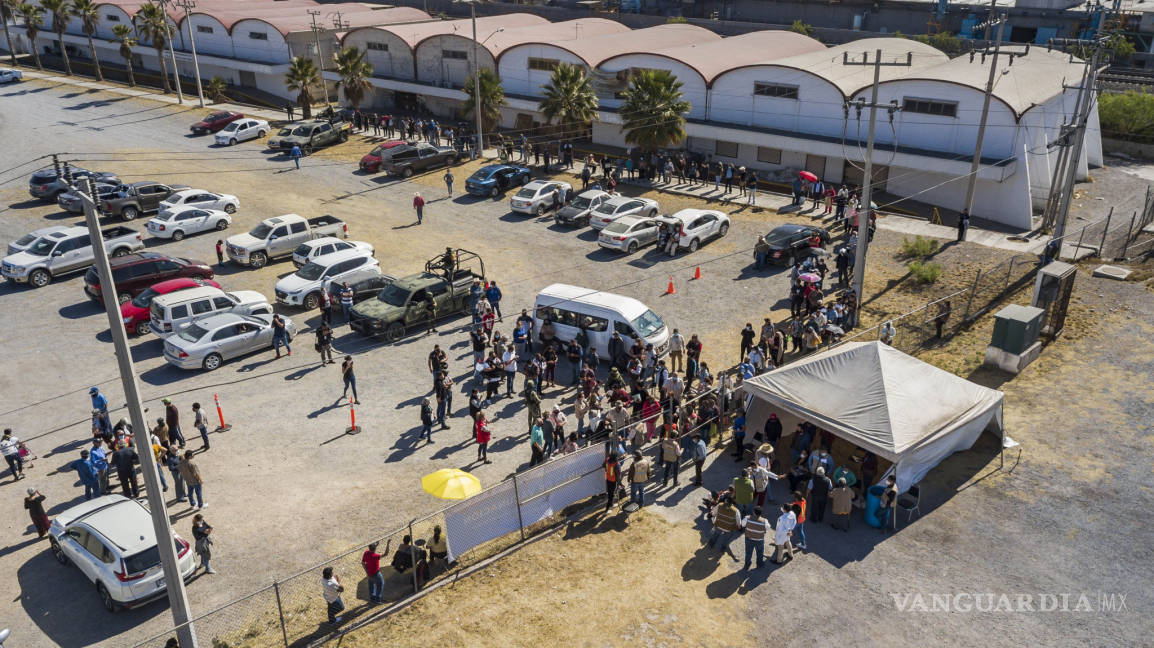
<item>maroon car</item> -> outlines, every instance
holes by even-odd
[[[180,277],[210,279],[214,278],[214,271],[209,265],[199,261],[174,257],[152,252],[141,252],[110,259],[110,265],[118,296],[118,301],[122,304],[158,282]],[[98,302],[102,299],[100,281],[97,271],[93,266],[84,276],[85,294],[91,299]]]
[[[224,128],[226,125],[243,117],[243,113],[227,111],[215,112],[207,116],[202,120],[193,124],[190,129],[193,134],[200,135],[217,132]]]
[[[399,140],[390,140],[381,143],[374,147],[368,154],[364,155],[360,161],[359,166],[362,171],[373,173],[380,171],[383,160],[391,154],[391,149],[411,143]]]

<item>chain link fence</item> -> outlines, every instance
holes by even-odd
[[[1145,231],[1154,220],[1154,195],[1148,187],[1140,209],[1133,210],[1128,215],[1111,207],[1105,217],[1085,225],[1081,228],[1068,231],[1062,239],[1062,258],[1078,259],[1090,256],[1106,261],[1131,261],[1148,254],[1154,249],[1154,232]]]

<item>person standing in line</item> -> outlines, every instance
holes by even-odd
[[[968,209],[964,209],[959,215],[957,225],[958,234],[957,238],[957,242],[962,242],[966,240],[966,236],[970,220]]]
[[[351,323],[351,311],[354,301],[354,292],[349,285],[348,282],[343,282],[340,297],[342,311],[345,323]]]
[[[218,265],[224,265],[224,242],[222,239],[218,239],[215,245],[215,249],[216,255],[218,259]]]
[[[180,471],[180,454],[178,449],[175,445],[171,445],[166,448],[164,453],[161,457],[163,464],[168,468],[173,480],[174,489],[177,496],[177,502],[183,502],[187,501],[187,489]]]
[[[80,458],[71,462],[68,467],[76,471],[85,491],[84,497],[86,501],[102,495],[101,486],[97,473],[90,460],[90,455],[89,451],[85,449],[80,451]]]
[[[433,410],[428,397],[422,399],[420,411],[420,417],[422,429],[418,439],[426,439],[428,444],[433,442],[431,436],[433,420]]]
[[[43,538],[47,533],[51,525],[49,518],[44,509],[44,504],[45,496],[39,493],[37,489],[31,487],[27,489],[27,495],[24,502],[24,507],[29,513],[32,522],[38,534],[38,538]]]
[[[833,485],[826,473],[825,467],[818,466],[808,483],[807,491],[810,499],[813,520],[819,524],[823,521],[830,494],[833,489]]]
[[[163,398],[162,402],[165,406],[165,423],[168,429],[168,435],[169,439],[176,441],[182,449],[185,447],[186,443],[180,428],[179,413],[177,406],[171,402],[170,398]]]
[[[109,493],[109,484],[108,475],[109,471],[108,452],[103,446],[103,439],[97,438],[93,440],[93,446],[90,452],[90,462],[97,475],[99,486],[99,493]]]
[[[346,608],[340,596],[345,591],[339,577],[334,572],[333,567],[329,566],[322,569],[322,585],[323,589],[322,594],[327,607],[328,623],[333,625],[340,624],[343,620],[340,614]]]
[[[644,506],[645,485],[650,477],[651,469],[650,463],[638,449],[633,452],[633,459],[628,472],[630,483],[630,501],[637,503],[639,507]]]
[[[487,456],[487,447],[491,438],[491,434],[485,414],[482,410],[477,415],[474,426],[475,439],[478,445],[477,460],[485,464],[491,463]]]
[[[681,448],[676,436],[676,432],[671,429],[665,435],[660,444],[660,449],[662,460],[662,487],[666,486],[672,475],[673,483],[675,489],[678,485],[679,464],[681,452]]]
[[[453,190],[454,176],[452,173],[451,169],[447,169],[443,177],[447,190],[447,197],[451,199],[453,194]]]
[[[796,519],[796,525],[793,529],[799,537],[799,542],[793,546],[797,549],[807,550],[806,538],[804,528],[806,517],[807,501],[798,490],[793,492],[793,500],[790,505]]]
[[[730,544],[740,529],[740,522],[739,511],[734,505],[733,498],[727,495],[714,511],[713,532],[707,544],[708,549],[713,549],[720,542],[723,552],[729,554],[736,563],[737,559],[730,548]]]
[[[20,455],[19,450],[20,439],[13,434],[12,429],[5,429],[2,438],[0,438],[0,451],[8,465],[15,481],[24,477],[23,459]]]
[[[193,516],[192,533],[194,539],[195,551],[200,559],[200,566],[204,568],[206,574],[216,574],[217,572],[212,568],[210,563],[211,557],[211,549],[213,542],[212,534],[213,528],[204,518],[202,514],[198,513]]]
[[[485,296],[496,315],[498,321],[503,321],[503,316],[500,307],[500,302],[503,296],[502,292],[498,287],[496,281],[490,281],[488,286],[485,290]]]
[[[683,355],[685,351],[686,345],[685,339],[679,332],[677,328],[674,328],[669,340],[670,370],[676,372],[683,370]]]
[[[774,527],[775,533],[774,541],[776,552],[772,562],[779,565],[784,564],[786,559],[793,560],[793,547],[791,541],[792,532],[796,524],[796,517],[789,503],[783,503],[780,508],[781,512]]]
[[[446,422],[446,417],[451,417],[452,411],[452,387],[454,383],[453,379],[445,371],[441,371],[439,377],[436,381],[435,392],[435,396],[437,403],[436,414],[436,418],[441,430],[446,430],[451,428]]]
[[[383,592],[385,583],[384,576],[380,570],[380,560],[388,555],[391,542],[389,538],[383,553],[377,554],[378,543],[374,542],[368,545],[366,550],[363,554],[361,563],[364,568],[368,582],[368,591],[370,603],[379,604],[383,602]]]
[[[416,213],[417,219],[417,224],[420,225],[423,223],[423,209],[425,205],[425,201],[419,192],[414,193],[413,203],[413,207]]]
[[[194,426],[199,432],[201,436],[203,444],[202,451],[207,451],[210,447],[207,428],[207,417],[199,402],[194,402],[192,407],[194,416]]]
[[[754,554],[756,554],[756,568],[760,569],[764,564],[764,553],[765,537],[770,524],[762,515],[762,508],[759,506],[754,509],[751,515],[744,518],[741,522],[745,538],[745,561],[742,570],[749,570]]]
[[[742,473],[732,481],[733,501],[743,515],[748,515],[752,511],[755,493],[755,487],[747,469],[743,469]]]
[[[193,452],[188,449],[184,454],[179,466],[180,473],[185,483],[190,507],[194,507],[199,510],[207,507],[203,500],[203,484],[201,474],[197,465],[193,460]]]
[[[97,413],[99,419],[99,424],[102,430],[106,430],[112,427],[109,416],[108,401],[106,397],[100,392],[98,387],[92,386],[89,391],[92,407]]]
[[[542,426],[543,420],[539,414],[532,419],[530,433],[531,452],[530,467],[534,466],[544,461],[545,453],[545,438]]]
[[[335,363],[332,352],[332,329],[323,319],[321,324],[316,330],[316,336],[315,347],[319,353],[320,357],[320,364],[322,365]]]
[[[113,453],[110,462],[116,469],[125,497],[135,498],[139,497],[139,488],[137,480],[135,466],[140,463],[138,453],[130,446],[126,445]]]
[[[356,380],[354,369],[354,362],[351,355],[346,355],[342,364],[342,375],[344,386],[344,390],[342,394],[342,399],[346,398],[350,387],[353,393],[353,398],[354,404],[360,404],[359,398],[357,393]]]
[[[280,347],[282,345],[286,348],[288,357],[292,352],[290,346],[284,321],[278,315],[274,314],[272,322],[273,334],[273,346],[276,353],[276,358],[281,358]]]
[[[603,464],[605,475],[607,500],[605,510],[605,514],[610,511],[619,486],[620,474],[618,459],[617,455],[611,453],[606,458]]]
[[[854,495],[853,492],[846,484],[846,478],[838,478],[837,487],[833,489],[831,496],[833,520],[831,524],[834,528],[838,528],[848,533]]]
[[[812,197],[811,211],[819,208],[824,192],[824,185],[820,179],[811,185],[811,199]]]
[[[756,337],[756,333],[751,323],[747,323],[740,333],[740,347],[739,363],[744,361],[749,351],[753,346]]]
[[[294,145],[290,151],[290,157],[294,163],[296,171],[300,169],[300,159],[302,156],[302,151],[298,145]]]

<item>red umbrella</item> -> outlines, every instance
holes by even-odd
[[[807,170],[799,171],[799,175],[801,178],[810,182],[817,182],[818,178],[815,174]]]

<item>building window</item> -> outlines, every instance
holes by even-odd
[[[754,95],[797,100],[799,97],[799,91],[798,86],[759,82],[755,82],[754,87]]]
[[[719,140],[715,142],[715,155],[722,157],[734,158],[738,157],[739,144],[734,142],[728,142]]]
[[[547,71],[552,72],[560,63],[560,61],[555,59],[550,59],[531,57],[528,60],[528,68],[531,70]]]
[[[770,164],[781,164],[782,151],[779,149],[759,146],[757,150],[757,161]]]
[[[249,32],[249,38],[256,40],[268,40],[268,35],[264,32]]]
[[[200,33],[212,34],[214,31],[213,27],[209,26],[197,25],[197,32]]]
[[[904,98],[903,105],[903,111],[915,113],[949,117],[952,118],[956,117],[957,107],[957,102],[953,102],[912,98]]]
[[[369,50],[381,51],[388,52],[388,45],[387,43],[368,41],[370,42],[366,42],[366,49]]]
[[[469,59],[468,58],[467,52],[462,50],[442,50],[443,58],[448,59],[465,60]]]
[[[112,14],[107,14],[105,19],[109,22],[120,22],[120,18],[118,15]]]

